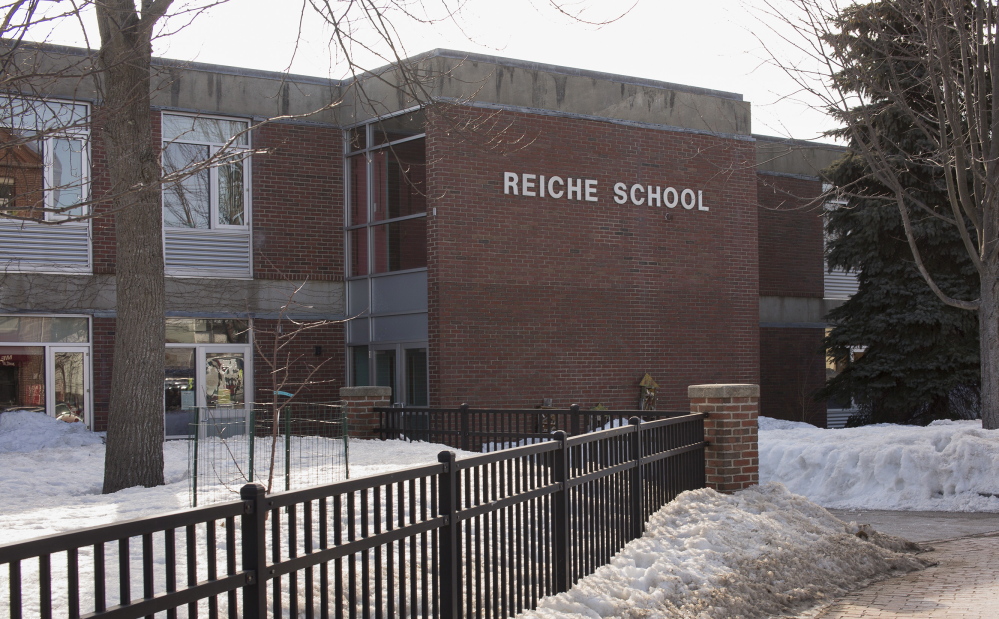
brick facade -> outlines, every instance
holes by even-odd
[[[636,407],[641,376],[649,372],[660,385],[659,409],[684,409],[688,384],[707,382],[758,382],[757,206],[752,141],[591,121],[507,112],[490,112],[492,121],[505,128],[507,137],[529,136],[529,145],[503,153],[486,150],[479,140],[443,126],[428,129],[429,190],[437,215],[429,218],[429,272],[431,404],[532,407],[551,397],[554,407],[603,404],[615,409]],[[540,174],[597,180],[599,202],[504,195],[504,172]],[[707,211],[616,204],[612,188],[618,182],[702,190]],[[453,118],[474,125],[480,110],[448,109]]]
[[[92,429],[96,431],[106,431],[107,427],[110,396],[111,375],[113,364],[115,329],[115,319],[95,317],[92,321],[92,347],[91,351],[93,384],[92,386],[93,400]]]
[[[280,348],[276,361],[277,368],[289,367],[288,373],[279,370],[277,390],[298,394],[297,401],[320,403],[331,403],[339,401],[339,391],[344,385],[344,328],[341,322],[322,323],[303,321],[297,326],[289,321],[281,321],[282,335],[287,336],[295,333],[294,337],[281,340],[278,344]],[[273,391],[271,373],[274,343],[274,333],[279,321],[270,319],[255,319],[254,350],[254,379],[257,402],[269,402]]]
[[[337,128],[273,123],[254,130],[252,137],[253,148],[267,151],[252,158],[254,277],[264,279],[283,279],[342,280],[344,275],[343,226],[343,178],[342,131]]]
[[[759,204],[758,248],[759,254],[759,295],[764,296],[777,296],[822,298],[824,285],[824,253],[822,207],[813,203],[816,196],[821,195],[821,181],[760,173],[757,177],[757,193]]]
[[[826,404],[815,399],[815,394],[825,383],[825,361],[821,343],[825,331],[820,328],[773,328],[761,327],[760,332],[760,395],[760,414],[768,417],[807,422],[824,428],[826,421]]]

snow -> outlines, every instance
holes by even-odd
[[[863,581],[894,572],[908,572],[926,566],[918,557],[878,545],[901,547],[897,539],[871,535],[866,541],[854,533],[860,529],[854,523],[846,524],[801,496],[792,495],[782,484],[771,483],[727,496],[707,489],[684,493],[650,518],[645,536],[631,542],[607,564],[578,582],[568,592],[543,599],[536,610],[519,615],[524,618],[590,619],[600,617],[671,617],[698,618],[765,617],[814,604],[842,593]]]
[[[903,542],[835,518],[819,506],[882,509],[999,511],[999,432],[982,430],[978,422],[938,422],[926,428],[886,426],[833,430],[763,418],[760,422],[761,481],[773,482],[726,497],[707,489],[686,493],[652,517],[645,537],[632,542],[608,564],[566,593],[543,600],[540,608],[524,617],[607,617],[624,616],[759,617],[819,602],[867,580],[920,567],[920,561],[911,554],[894,552],[906,549]],[[188,451],[184,440],[164,444],[166,485],[156,488],[133,488],[109,495],[100,495],[104,455],[103,441],[79,424],[65,424],[32,411],[0,414],[0,544],[186,508],[189,500]],[[351,479],[434,462],[443,446],[422,442],[349,440]],[[37,583],[26,582],[26,599],[37,598]]]
[[[100,436],[91,432],[81,423],[66,423],[36,412],[26,411],[7,411],[0,415],[0,453],[19,452],[30,452],[48,448],[61,447],[79,447],[89,445],[97,445],[102,443]]]
[[[822,429],[806,424],[761,418],[759,438],[760,481],[780,481],[790,490],[828,508],[843,508],[922,511],[999,512],[999,430],[982,430],[980,421],[938,421],[926,427],[883,424],[843,429]]]

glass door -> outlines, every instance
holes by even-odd
[[[393,346],[392,348],[382,349],[376,349],[373,351],[374,373],[375,379],[374,386],[386,386],[392,388],[392,393],[390,401],[393,405],[401,404],[398,400],[399,391],[396,384],[397,369],[396,366],[397,361],[396,348]]]
[[[48,373],[52,384],[49,391],[53,396],[48,413],[62,421],[88,423],[90,392],[88,369],[88,361],[89,349],[80,347],[54,347],[49,348],[51,369]]]
[[[251,376],[248,371],[249,347],[244,345],[207,345],[203,346],[167,346],[166,351],[166,373],[164,389],[165,431],[167,437],[189,436],[191,431],[190,424],[198,419],[197,408],[239,409],[238,417],[243,417],[247,405],[246,394],[252,392]],[[225,413],[225,417],[231,417],[233,413]]]
[[[164,385],[165,435],[169,437],[188,436],[190,431],[189,424],[196,420],[196,408],[199,404],[196,374],[197,347],[168,347],[165,351],[165,381]]]
[[[425,343],[413,344],[393,344],[373,345],[371,361],[374,379],[373,386],[387,386],[392,388],[391,402],[393,406],[429,406],[427,352]],[[355,368],[355,377],[359,374]]]
[[[427,348],[422,347],[404,348],[404,392],[406,396],[406,406],[429,406],[428,390]]]

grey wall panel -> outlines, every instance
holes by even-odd
[[[368,279],[359,279],[357,280],[351,280],[347,282],[348,306],[348,314],[351,316],[357,316],[363,313],[370,313],[368,294]]]
[[[377,277],[371,279],[372,291],[372,307],[371,312],[375,314],[413,312],[426,312],[428,308],[427,285],[427,271],[403,273]]]
[[[370,340],[369,331],[369,319],[365,318],[356,318],[349,321],[347,327],[347,344],[352,345],[361,345],[368,344]]]
[[[374,342],[393,341],[428,340],[428,322],[426,314],[408,314],[406,315],[388,316],[373,318],[374,324],[374,334],[373,338]]]

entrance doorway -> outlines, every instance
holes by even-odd
[[[250,347],[245,345],[215,345],[195,346],[167,345],[165,356],[166,375],[164,385],[165,433],[167,437],[187,437],[190,432],[189,424],[196,420],[196,409],[205,407],[243,409],[247,407],[246,394],[252,392],[252,374],[249,370]]]
[[[386,386],[392,388],[391,402],[396,406],[429,406],[429,396],[427,348],[425,343],[393,343],[351,347],[351,383],[356,386]]]

